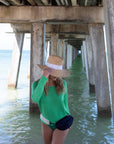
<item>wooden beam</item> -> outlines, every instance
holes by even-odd
[[[59,0],[61,7],[62,5],[62,4],[61,0]]]
[[[103,8],[101,7],[56,7],[44,6],[46,7],[40,6],[20,6],[21,7],[13,6],[8,7],[2,6],[0,8],[0,22],[14,23],[18,22],[22,23],[22,22],[26,23],[33,22],[56,22],[58,23],[63,22],[70,23],[70,22],[87,24],[88,23],[104,23],[104,15]]]
[[[62,34],[66,33],[70,34],[68,33],[77,34],[89,34],[88,27],[88,25],[72,25],[68,24],[60,25],[53,25],[47,24],[46,27],[46,32],[49,33],[62,33],[60,34],[64,33]]]
[[[70,7],[71,6],[72,6],[71,0],[67,0]]]
[[[69,5],[67,0],[65,0],[67,7]]]
[[[40,6],[44,5],[41,0],[34,0],[37,5]]]
[[[33,6],[35,6],[35,2],[32,0],[26,0]]]
[[[24,5],[24,0],[19,1],[21,0],[10,0],[10,2],[14,5],[21,5],[19,6]]]
[[[83,40],[87,37],[85,35],[81,35],[79,34],[75,35],[71,35],[65,34],[63,35],[59,34],[59,39],[70,40]],[[51,35],[47,34],[46,35],[46,39],[50,40],[51,39]]]
[[[62,5],[64,6],[65,4],[64,0],[61,0]]]
[[[88,0],[85,0],[85,6],[87,6]]]
[[[79,34],[88,35],[89,33],[88,29],[88,25],[72,25],[68,24],[62,25],[54,25],[46,24],[46,33],[48,34],[52,33],[65,34],[73,34],[71,35]],[[31,24],[29,23],[12,23],[12,25],[11,25],[13,28],[14,32],[31,32]]]
[[[44,4],[45,5],[49,5],[48,0],[41,0]]]
[[[79,35],[81,34],[75,35],[70,35],[64,34],[66,35],[59,35],[59,39],[65,39],[72,40],[76,39],[74,40],[79,39],[77,40],[81,39],[85,39],[87,37],[84,35]]]
[[[5,0],[0,0],[0,2],[7,6],[11,5],[8,3],[10,2],[8,2]]]
[[[77,0],[71,0],[72,6],[77,6]]]
[[[12,27],[14,32],[19,33],[24,33],[22,32],[26,33],[30,33],[31,31],[31,24],[30,23],[22,24],[17,23],[13,23],[12,25],[11,23],[11,27]]]
[[[56,0],[56,3],[59,5],[57,6],[61,5],[59,0]]]

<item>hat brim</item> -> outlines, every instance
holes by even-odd
[[[58,77],[66,77],[70,75],[70,71],[65,69],[59,70],[53,69],[51,68],[52,70],[54,71],[50,74],[53,76]],[[50,68],[51,67],[49,67],[45,65],[43,65],[37,64],[38,67],[43,70],[46,68]]]

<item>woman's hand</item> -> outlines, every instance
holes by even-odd
[[[53,71],[53,70],[49,68],[45,68],[43,71],[43,75],[48,78],[48,77]]]

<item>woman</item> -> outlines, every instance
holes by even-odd
[[[63,144],[64,140],[67,135],[70,128],[68,127],[67,129],[67,127],[63,130],[58,129],[56,125],[56,121],[57,122],[66,116],[70,114],[68,106],[67,97],[67,85],[66,81],[61,77],[65,77],[69,75],[71,73],[67,70],[63,69],[62,68],[63,61],[62,58],[58,56],[52,55],[51,57],[50,55],[45,66],[44,64],[43,66],[38,64],[39,67],[43,70],[43,74],[39,81],[35,81],[32,85],[32,98],[33,102],[39,103],[38,104],[41,113],[40,115],[40,119],[42,123],[42,131],[44,142],[46,144]]]

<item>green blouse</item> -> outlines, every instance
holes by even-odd
[[[68,106],[67,88],[67,84],[65,80],[63,80],[63,84],[65,88],[65,90],[63,93],[62,91],[60,95],[59,96],[56,92],[55,86],[52,86],[48,87],[48,91],[46,96],[44,92],[44,87],[48,79],[44,76],[43,75],[39,81],[37,81],[33,82],[32,85],[32,94],[31,99],[32,97],[33,102],[38,103],[39,109],[41,113],[43,116],[44,117],[50,121],[50,122],[55,123],[59,120],[65,116],[70,114]]]

